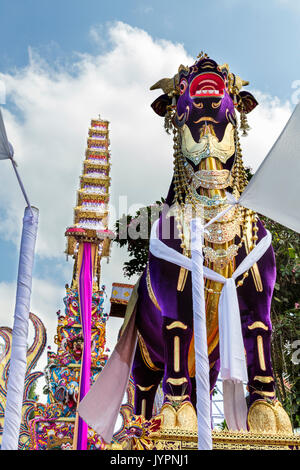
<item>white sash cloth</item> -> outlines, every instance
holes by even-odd
[[[219,337],[220,359],[220,375],[223,381],[224,397],[224,411],[227,424],[230,429],[246,429],[247,408],[244,397],[243,383],[248,381],[247,369],[244,348],[239,307],[235,283],[236,279],[253,266],[263,255],[271,244],[271,234],[267,231],[266,235],[244,259],[230,278],[226,278],[203,265],[203,276],[195,273],[196,265],[203,262],[203,255],[197,257],[197,263],[195,263],[195,251],[202,254],[202,236],[204,228],[201,223],[200,219],[194,219],[191,224],[192,254],[192,259],[189,258],[169,247],[158,238],[157,234],[158,220],[153,224],[150,241],[150,252],[155,256],[192,271],[193,283],[197,282],[199,291],[204,297],[204,278],[224,284],[219,301]],[[203,361],[203,346],[199,343],[200,353],[197,348],[195,330],[196,383],[197,381],[197,360]],[[202,318],[205,317],[205,303],[193,298],[193,308],[202,309]],[[194,311],[194,325],[196,319]],[[193,296],[195,291],[193,287]]]

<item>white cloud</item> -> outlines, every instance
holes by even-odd
[[[244,157],[244,163],[255,171],[256,171],[258,167],[279,136],[291,114],[292,110],[292,106],[289,102],[281,103],[279,99],[276,97],[264,94],[256,90],[251,91],[260,104],[248,115],[248,122],[251,128],[247,137],[240,139]]]
[[[65,307],[63,301],[65,294],[64,286],[55,284],[52,279],[41,279],[33,278],[32,285],[31,306],[30,311],[37,315],[43,323],[46,328],[47,336],[47,345],[51,346],[52,350],[55,351],[57,347],[54,342],[54,337],[57,333],[57,317],[56,312],[60,309],[63,313]],[[16,292],[16,283],[12,283],[0,282],[0,327],[13,327]],[[118,333],[122,323],[122,320],[115,318],[109,318],[107,326],[106,345],[111,351],[116,343]],[[43,371],[47,363],[47,346],[36,366],[35,370]],[[40,401],[44,402],[46,399],[42,392],[45,381],[42,376],[38,381],[37,391]],[[32,324],[29,320],[28,339],[27,343],[29,347],[33,342],[35,332]],[[3,343],[1,339],[0,345]]]
[[[56,333],[57,321],[56,311],[61,308],[63,311],[63,307],[64,286],[57,285],[50,279],[41,279],[33,278],[32,287],[31,306],[30,311],[36,314],[41,320],[46,328],[47,334],[47,345],[52,345],[52,350],[56,350],[54,343],[54,337]],[[16,294],[16,283],[12,283],[0,282],[0,327],[13,327],[14,319],[14,314]],[[43,371],[47,363],[47,347],[36,365],[36,370]],[[44,378],[38,379],[38,386],[37,390],[41,401],[45,401],[45,397],[42,393],[42,389],[45,384]],[[28,339],[28,347],[33,343],[34,333],[34,328],[29,320]]]
[[[41,279],[33,278],[32,285],[31,306],[30,310],[38,316],[45,325],[48,331],[48,344],[53,344],[53,338],[56,331],[56,311],[61,308],[63,311],[63,296],[65,295],[64,286],[57,285],[50,279]],[[0,326],[13,327],[13,326],[16,292],[16,283],[0,282]],[[31,341],[31,330],[28,341]]]
[[[175,45],[167,41],[154,41],[146,32],[117,22],[108,32],[112,47],[111,51],[95,56],[81,55],[70,70],[53,70],[31,50],[29,66],[12,74],[0,75],[5,84],[8,96],[22,114],[22,120],[7,110],[3,112],[9,138],[15,149],[15,157],[19,164],[19,170],[32,203],[40,209],[40,218],[37,253],[45,257],[61,256],[65,243],[63,234],[66,226],[73,222],[73,208],[75,204],[90,119],[100,114],[111,122],[112,179],[111,202],[117,207],[118,195],[127,195],[130,203],[149,203],[167,192],[172,170],[172,140],[164,134],[162,120],[154,115],[150,105],[158,94],[149,91],[149,87],[160,77],[174,74],[181,62],[187,63],[191,61],[181,45]],[[8,214],[2,222],[0,230],[5,237],[19,242],[18,222],[22,215],[23,200],[11,169],[7,164],[0,191],[2,206]]]

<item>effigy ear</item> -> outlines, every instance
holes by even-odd
[[[237,109],[240,113],[242,110],[246,114],[250,113],[258,104],[258,102],[253,95],[249,92],[245,91],[241,91],[239,94],[239,98],[240,98],[239,102],[237,106]]]
[[[164,118],[167,112],[167,107],[171,105],[172,103],[172,99],[166,94],[164,94],[160,96],[151,104],[152,109],[160,116]]]

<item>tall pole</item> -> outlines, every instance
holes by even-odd
[[[84,344],[82,355],[81,366],[80,380],[78,398],[79,403],[83,399],[90,389],[91,373],[91,333],[92,311],[93,277],[94,246],[91,243],[85,242],[80,245],[79,249],[81,252],[81,264],[79,267],[79,283],[78,287],[81,321]],[[87,450],[88,426],[77,414],[76,417],[76,423],[73,444],[73,448],[77,450]]]
[[[16,299],[12,337],[12,344],[7,391],[5,416],[1,450],[18,450],[18,445],[20,428],[22,417],[22,409],[25,377],[27,366],[27,348],[30,301],[32,285],[32,276],[36,238],[37,233],[39,210],[33,207],[26,207],[23,220],[23,226],[19,262]]]

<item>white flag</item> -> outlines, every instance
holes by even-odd
[[[299,208],[300,202],[300,179],[300,104],[299,102],[282,132],[244,191],[239,200],[240,205],[266,216],[283,225],[297,232],[300,232],[300,212]]]
[[[8,159],[13,157],[13,148],[11,144],[9,142],[7,138],[6,132],[2,115],[1,108],[0,111],[0,159]]]

